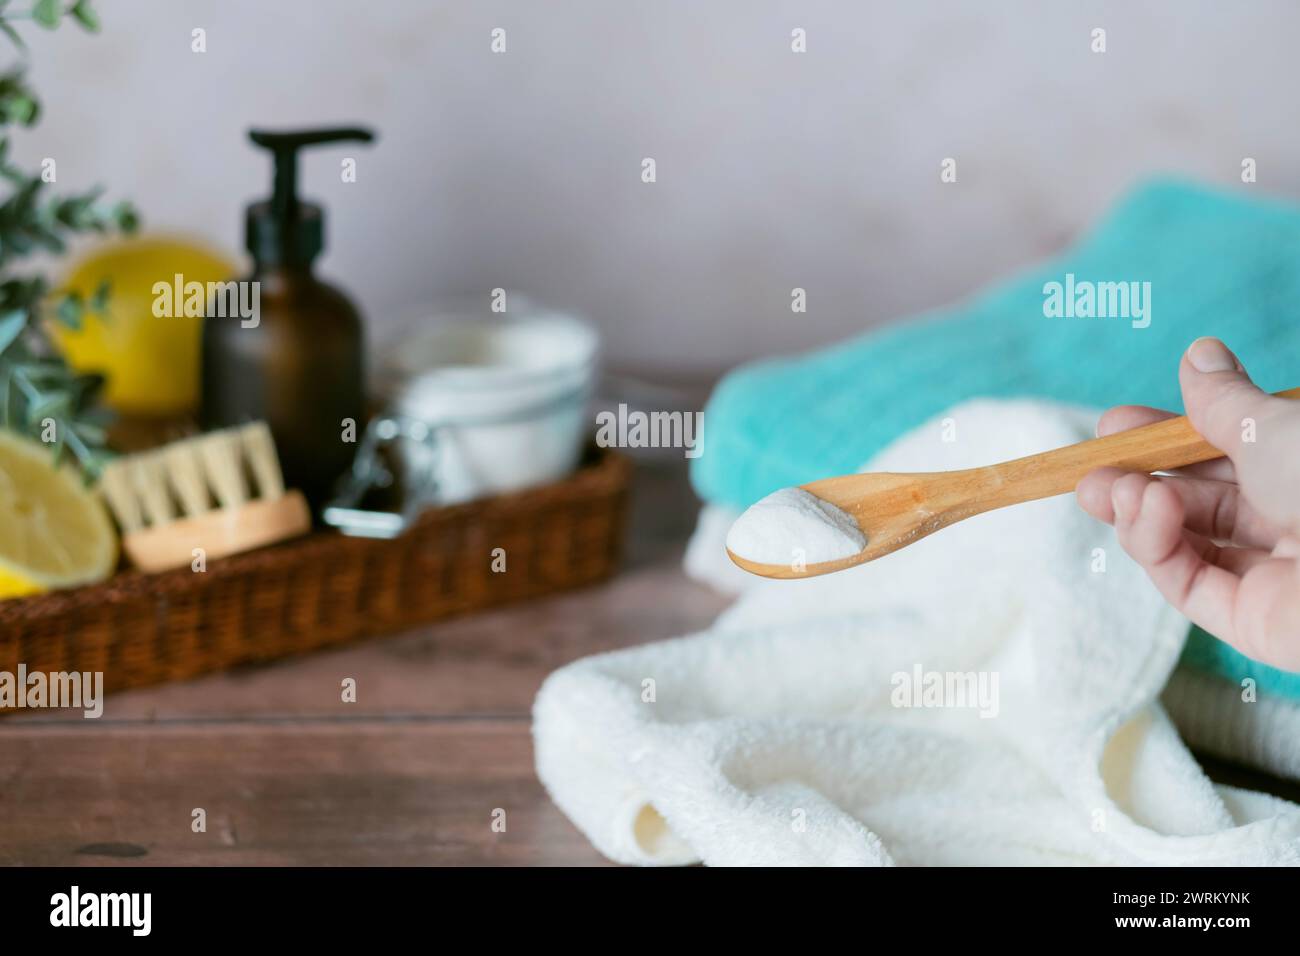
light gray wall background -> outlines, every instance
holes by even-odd
[[[382,134],[375,148],[320,151],[303,164],[306,192],[329,206],[328,249],[320,270],[355,293],[380,339],[407,307],[444,295],[509,286],[584,312],[601,324],[614,362],[668,374],[714,369],[756,355],[803,349],[960,298],[1062,246],[1141,176],[1165,171],[1286,196],[1300,195],[1296,48],[1300,7],[1296,2],[871,2],[423,2],[419,0],[99,0],[104,33],[88,38],[68,23],[51,36],[29,26],[35,82],[45,98],[45,121],[19,147],[24,160],[55,156],[62,187],[103,183],[138,202],[151,228],[198,234],[230,249],[242,249],[242,205],[269,188],[270,162],[244,138],[247,126],[366,121]],[[1257,158],[1260,182],[1248,188],[1238,182],[1242,157]],[[338,181],[343,155],[359,159],[359,182]],[[790,313],[790,289],[808,289],[808,314]],[[958,183],[938,182],[943,157],[958,159]],[[1106,28],[1108,53],[1090,52],[1092,28]],[[507,54],[489,51],[494,27],[507,30]],[[658,183],[642,184],[640,163],[656,158]],[[790,52],[795,27],[807,30],[808,53]],[[206,29],[207,53],[190,52],[194,27]]]

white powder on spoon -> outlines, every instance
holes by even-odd
[[[799,487],[780,489],[760,500],[745,511],[729,530],[725,546],[735,555],[751,562],[782,565],[791,564],[798,558],[809,565],[842,559],[860,553],[866,546],[867,541],[850,514]]]

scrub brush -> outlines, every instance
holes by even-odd
[[[226,556],[295,537],[310,531],[311,515],[303,495],[296,490],[286,491],[272,436],[265,422],[220,430],[114,460],[104,467],[99,487],[122,531],[122,548],[135,567],[150,573],[192,564],[201,552],[204,559]]]

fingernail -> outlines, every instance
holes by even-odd
[[[1190,363],[1196,370],[1205,373],[1240,370],[1242,367],[1233,354],[1219,339],[1212,337],[1200,337],[1189,346],[1187,354]]]
[[[1114,482],[1111,488],[1111,502],[1117,523],[1127,524],[1131,522],[1139,509],[1145,487],[1135,493],[1128,491],[1138,483],[1133,481],[1131,476],[1124,476]]]
[[[1118,493],[1118,482],[1111,488],[1111,502],[1116,522],[1123,522],[1127,523],[1129,517],[1128,513],[1127,502],[1122,495]]]

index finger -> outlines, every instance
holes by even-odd
[[[1096,435],[1100,437],[1178,417],[1177,413],[1142,405],[1120,405],[1108,409],[1100,418],[1096,427]],[[1234,482],[1236,478],[1234,466],[1229,458],[1223,457],[1172,471],[1169,473],[1219,481]]]

